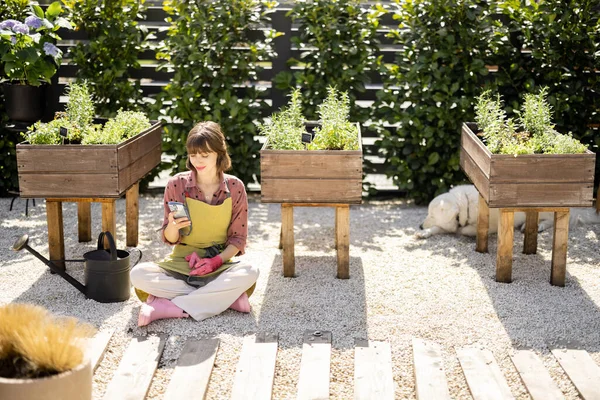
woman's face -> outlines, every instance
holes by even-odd
[[[217,171],[216,165],[217,163],[217,152],[209,152],[207,153],[201,153],[189,154],[190,161],[198,173],[199,174],[207,176],[212,175],[210,174],[216,175]]]

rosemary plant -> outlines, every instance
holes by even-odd
[[[556,131],[551,119],[552,109],[547,100],[548,88],[543,88],[536,94],[526,94],[517,119],[507,118],[502,100],[498,94],[494,99],[490,91],[485,91],[478,97],[475,107],[476,114],[475,119],[488,149],[495,154],[558,154],[583,153],[588,148],[570,135],[561,134]]]
[[[315,128],[315,139],[309,144],[308,149],[313,150],[355,150],[359,148],[358,139],[358,134],[356,126],[349,121],[350,103],[347,92],[338,92],[336,88],[330,86],[327,90],[327,97],[318,107],[320,127]]]
[[[304,149],[301,138],[305,130],[305,120],[301,110],[300,89],[295,89],[291,94],[291,99],[288,105],[272,115],[271,119],[268,123],[259,125],[259,130],[261,134],[266,136],[268,141],[268,148],[276,150],[300,150]]]

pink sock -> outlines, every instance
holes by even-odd
[[[230,308],[237,311],[245,313],[249,313],[251,308],[250,305],[247,293],[243,292],[235,302],[231,304],[229,308]]]
[[[179,318],[188,317],[189,315],[169,300],[165,298],[161,298],[149,295],[145,303],[143,303],[140,309],[138,320],[138,325],[139,327],[148,325],[151,322],[155,320],[169,318]]]

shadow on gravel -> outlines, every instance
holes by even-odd
[[[452,266],[458,268],[470,267],[476,271],[485,287],[498,316],[515,348],[532,348],[545,352],[550,348],[569,342],[579,344],[581,348],[591,352],[600,352],[600,304],[596,304],[588,295],[579,282],[578,277],[570,273],[569,266],[583,260],[589,264],[597,264],[600,259],[597,239],[600,235],[600,225],[579,227],[570,234],[567,265],[566,287],[555,287],[549,283],[551,265],[552,231],[547,231],[538,235],[538,253],[533,255],[522,254],[524,234],[515,231],[513,258],[512,283],[499,283],[495,281],[495,273],[497,242],[497,234],[489,235],[489,253],[483,254],[475,252],[475,239],[453,235],[434,236],[423,241],[416,241],[414,245],[405,247],[404,251],[409,252],[426,249],[433,255],[443,256],[452,260]],[[458,287],[455,290],[469,290]]]
[[[333,348],[354,349],[354,338],[368,339],[366,307],[363,267],[361,258],[350,257],[350,279],[336,279],[337,263],[335,255],[315,257],[303,256],[296,253],[296,277],[287,279],[283,275],[283,263],[281,255],[277,255],[274,259],[265,291],[263,303],[258,322],[258,330],[279,334],[281,347],[301,347],[304,330],[332,331],[332,344]]]

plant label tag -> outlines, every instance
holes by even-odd
[[[68,129],[64,127],[61,126],[60,129],[60,135],[64,137],[67,137],[68,135]]]
[[[309,133],[303,133],[302,136],[302,142],[305,143],[310,143],[312,140],[312,135]]]

